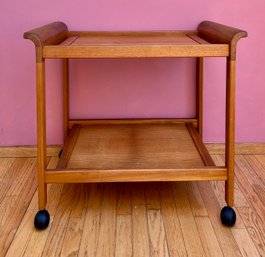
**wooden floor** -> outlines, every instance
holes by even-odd
[[[236,201],[237,223],[231,230],[221,225],[219,217],[220,209],[225,205],[224,196],[224,182],[137,183],[103,184],[53,185],[49,186],[47,208],[51,215],[51,223],[47,230],[39,232],[34,229],[33,222],[34,216],[37,210],[37,195],[36,158],[0,158],[0,256],[8,256],[12,257],[23,256],[79,256],[102,257],[119,256],[123,257],[132,256],[138,257],[159,256],[226,256],[265,256],[265,155],[236,155]],[[223,164],[223,155],[213,155],[214,161],[218,164]],[[53,168],[56,164],[57,160],[54,156],[48,164]]]

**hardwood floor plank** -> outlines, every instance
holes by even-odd
[[[17,230],[20,224],[37,187],[36,168],[36,159],[32,159],[16,160],[10,171],[6,173],[6,176],[10,176],[10,179],[4,180],[9,183],[6,189],[5,187],[6,192],[2,196],[2,201],[0,204],[0,252],[3,257],[11,244]]]
[[[99,235],[99,231],[101,219],[102,206],[103,192],[104,189],[102,184],[91,184],[90,192],[85,220],[84,225],[84,227],[78,256],[82,257],[89,256],[96,256],[97,249],[98,245]]]
[[[2,174],[0,191],[0,203],[2,202],[9,190],[12,186],[13,184],[13,192],[15,192],[15,187],[19,184],[21,184],[21,177],[23,178],[27,178],[29,173],[26,171],[32,171],[32,169],[26,170],[25,169],[26,173],[24,174],[21,170],[25,163],[29,161],[28,159],[15,159],[13,162],[9,163],[1,169]],[[32,160],[34,159],[29,159]]]
[[[246,156],[248,160],[251,158],[252,158],[254,163],[255,163],[256,168],[255,169],[256,174],[261,178],[261,181],[264,185],[265,183],[265,173],[264,175],[265,167],[265,154],[263,155],[258,155],[250,156]],[[257,163],[256,164],[256,159],[259,162]]]
[[[224,204],[224,183],[212,181],[208,182],[177,182],[97,184],[60,184],[48,185],[48,195],[47,208],[51,216],[50,224],[46,230],[42,231],[35,230],[33,220],[38,208],[37,203],[37,185],[36,158],[0,158],[0,257],[61,256],[119,257],[180,256],[251,256],[265,256],[265,165],[265,155],[240,156],[236,155],[235,198],[235,209],[237,213],[237,224],[231,228],[224,227],[220,221],[220,211]],[[224,161],[223,155],[214,155],[213,159],[217,165],[223,165]],[[55,168],[59,158],[53,157],[49,164],[49,168]]]
[[[255,257],[260,257],[260,256],[255,246],[246,229],[233,229],[232,232],[235,239],[237,243],[238,244],[243,257],[250,257],[248,256]]]
[[[170,255],[169,254],[165,232],[163,220],[160,208],[160,202],[158,188],[158,183],[154,183],[150,182],[152,183],[145,183],[144,185],[147,210],[148,230],[149,234],[150,248],[151,256],[156,257],[163,256],[167,257]]]
[[[99,236],[97,250],[95,257],[113,257],[115,253],[115,243],[116,221],[116,183],[107,183],[109,184],[104,184],[104,192],[102,204],[102,211],[100,224],[99,231]]]
[[[116,242],[115,253],[115,257],[131,257],[133,256],[132,247],[133,249],[132,242],[132,215],[126,215],[122,214],[124,215],[117,215],[116,220]]]
[[[158,187],[159,189],[160,200],[161,210],[162,215],[164,224],[168,247],[170,257],[171,256],[187,256],[187,254],[185,246],[182,232],[175,204],[173,197],[173,194],[170,185],[170,183],[159,183]]]
[[[197,182],[197,184],[201,194],[211,222],[217,238],[224,256],[227,257],[242,256],[238,246],[234,238],[230,229],[222,225],[220,219],[220,212],[221,210],[218,202],[211,186],[209,182]]]
[[[205,256],[205,253],[203,249],[199,234],[194,218],[189,202],[187,195],[187,191],[186,182],[177,182],[171,184],[175,203],[181,227],[188,256],[195,256],[193,257]]]
[[[164,226],[163,221],[160,210],[149,209],[148,211],[147,209],[148,227],[150,244],[150,248],[151,256],[154,257],[169,257],[169,255],[167,243]]]
[[[239,213],[242,219],[251,238],[260,254],[260,256],[265,256],[265,224],[251,207],[241,208],[242,207],[238,208]]]
[[[259,170],[260,167],[259,162],[255,161],[251,158],[246,157],[241,155],[237,155],[235,159],[238,166],[241,170],[244,170],[244,176],[247,177],[249,183],[252,187],[253,189],[259,197],[261,201],[261,202],[265,202],[265,182],[262,182],[262,178],[260,176],[259,177],[255,171]]]
[[[53,200],[49,200],[46,207],[49,212],[51,216],[51,219],[49,227],[44,231],[38,231],[34,228],[33,223],[34,217],[37,211],[37,193],[36,196],[36,202],[35,209],[32,213],[29,218],[30,220],[27,221],[26,226],[31,226],[31,236],[24,253],[23,256],[25,257],[30,256],[39,257],[37,256],[42,256],[43,251],[48,237],[53,223],[54,217],[54,213],[56,213],[56,210],[63,191],[63,185],[52,185],[48,186],[48,199],[52,199]],[[13,256],[15,255],[9,255],[11,256],[9,257]]]
[[[240,189],[243,193],[248,202],[254,210],[260,217],[263,222],[264,224],[265,222],[265,206],[262,201],[261,201],[259,196],[251,185],[248,179],[249,178],[245,176],[244,171],[237,165],[237,161],[235,164],[236,172],[237,170],[236,175],[237,183]]]
[[[117,186],[117,215],[127,215],[132,213],[132,207],[131,203],[132,193],[132,187],[130,183],[118,183]]]
[[[142,257],[150,256],[149,241],[147,222],[146,205],[145,201],[144,184],[142,183],[136,183],[133,185],[132,200],[132,209],[133,231],[133,256]]]
[[[89,194],[89,185],[87,184],[79,184],[75,194],[75,200],[73,203],[73,205],[65,235],[65,236],[62,248],[61,256],[67,257],[68,256],[78,256],[80,245],[82,234],[83,232],[85,216],[86,212],[87,202]]]
[[[194,217],[201,217],[208,216],[207,212],[199,190],[197,186],[196,182],[187,182],[188,199],[191,207],[192,211]]]
[[[145,193],[145,197],[146,201],[147,210],[160,210],[160,205],[158,189],[158,185],[157,183],[149,182],[144,184]]]
[[[1,189],[3,185],[1,181],[2,181],[2,180],[5,176],[6,174],[10,169],[12,165],[15,162],[15,158],[0,158],[0,181]]]
[[[227,205],[226,201],[225,200],[225,183],[222,181],[210,181],[211,186],[214,192],[219,204],[220,208],[222,208]],[[235,177],[235,206],[233,207],[236,213],[238,213],[237,208],[240,207],[248,207],[249,205],[245,197],[241,191],[238,186],[237,180]],[[240,215],[237,215],[237,219],[235,224],[232,229],[234,228],[238,229],[241,228],[245,228],[245,226],[242,220]],[[224,165],[224,156],[214,156],[213,158],[217,166],[218,165]]]
[[[60,256],[62,249],[62,248],[64,241],[65,235],[69,221],[69,219],[73,204],[73,202],[77,200],[75,196],[77,192],[78,188],[76,184],[65,184],[63,188],[63,191],[55,214],[53,219],[53,223],[51,224],[51,228],[48,235],[46,243],[43,250],[43,256]]]
[[[37,257],[42,255],[43,249],[47,239],[51,225],[45,230],[41,232],[37,231],[34,227],[33,223],[34,217],[38,210],[38,206],[37,202],[38,195],[37,191],[36,191],[26,212],[9,249],[6,256],[9,257],[18,256],[16,257],[25,256],[32,256]],[[47,189],[48,191],[48,197],[47,210],[49,210],[51,217],[50,225],[53,221],[53,215],[56,211],[59,200],[61,196],[63,185],[49,185]],[[56,167],[58,159],[57,157],[53,157],[49,163],[48,167],[52,168]]]
[[[213,228],[209,218],[207,217],[195,217],[195,221],[198,229],[200,238],[203,245],[204,251],[207,257],[223,257],[223,256],[219,243],[217,239]]]

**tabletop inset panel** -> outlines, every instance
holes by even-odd
[[[151,34],[127,33],[123,34],[119,33],[113,33],[97,34],[95,35],[86,33],[81,35],[72,42],[71,41],[71,45],[76,46],[84,46],[95,45],[99,46],[104,45],[180,45],[194,45],[199,44],[193,40],[185,34],[175,33],[170,33],[166,34],[158,33]]]

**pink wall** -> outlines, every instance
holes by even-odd
[[[87,1],[83,0],[45,1],[32,0],[24,1],[1,1],[0,18],[1,30],[0,51],[0,145],[28,145],[36,143],[35,100],[35,79],[34,48],[31,42],[22,38],[23,32],[46,23],[57,20],[65,21],[70,30],[147,30],[194,29],[201,20],[212,20],[241,28],[249,31],[249,37],[239,42],[238,49],[236,108],[236,142],[265,142],[265,86],[265,74],[264,70],[265,56],[263,49],[264,37],[260,26],[265,24],[265,2],[261,0],[225,0],[221,1],[203,0],[199,1],[191,0],[180,1],[172,0],[114,0],[110,1],[96,0]],[[130,117],[181,117],[194,115],[194,61],[190,59],[163,59],[141,60],[131,59],[129,60],[75,60],[71,62],[71,77],[72,87],[71,116],[76,117],[107,118]],[[207,59],[205,70],[208,75],[205,82],[205,142],[222,142],[224,138],[224,59]],[[57,60],[47,62],[47,95],[48,101],[47,116],[48,144],[62,143],[61,81],[57,74],[61,71],[61,63]]]

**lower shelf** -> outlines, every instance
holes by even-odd
[[[107,127],[103,125],[85,126],[81,126],[74,148],[67,164],[67,168],[80,168],[103,169],[145,169],[150,168],[155,169],[168,168],[180,168],[203,167],[205,166],[186,128],[185,124],[169,125],[141,125],[108,125]]]
[[[70,182],[96,182],[129,181],[160,181],[193,180],[227,180],[227,170],[223,167],[216,167],[204,145],[197,131],[191,123],[187,124],[155,124],[105,124],[79,125],[74,125],[64,149],[56,170],[47,171],[45,179],[47,183]]]

